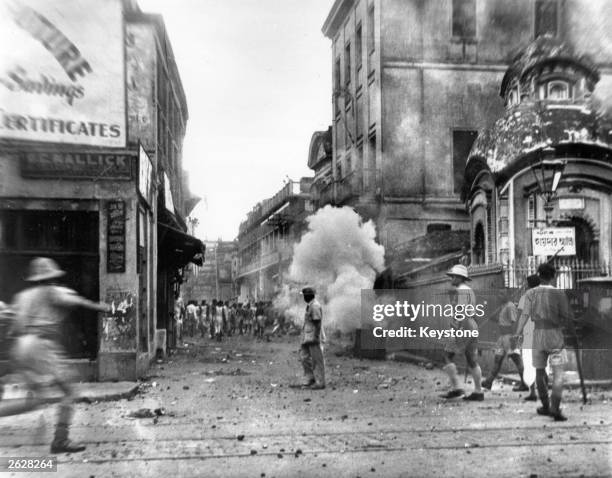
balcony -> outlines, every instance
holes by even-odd
[[[272,197],[263,201],[253,208],[253,210],[247,215],[247,220],[240,224],[239,235],[241,235],[252,228],[256,226],[273,213],[280,208],[292,198],[300,195],[301,191],[299,181],[290,181],[284,185],[282,189],[280,190]]]
[[[355,198],[358,198],[368,193],[373,193],[374,189],[376,169],[360,169],[352,171],[347,175],[341,179],[331,183],[323,185],[316,189],[315,195],[319,208],[327,204],[340,205],[344,204]]]

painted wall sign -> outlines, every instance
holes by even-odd
[[[156,39],[153,32],[153,26],[148,24],[138,24],[128,23],[126,27],[125,39],[126,57],[126,71],[127,107],[129,124],[128,137],[128,142],[141,142],[146,150],[151,150],[155,148],[155,129],[153,125],[154,110],[153,101],[155,95],[154,88],[155,82],[150,80],[156,76],[155,63],[155,52]]]
[[[125,272],[126,266],[126,236],[125,232],[126,224],[125,201],[109,201],[107,205],[107,272],[112,273],[121,273]]]
[[[559,256],[571,256],[576,254],[575,245],[576,245],[575,236],[575,228],[571,227],[565,227],[561,228],[541,228],[532,230],[532,239],[533,255],[540,256],[549,256],[557,254]]]
[[[102,334],[100,346],[100,351],[105,352],[136,351],[136,302],[133,293],[128,291],[108,291],[105,302],[111,306],[111,311],[104,316],[102,320]]]
[[[0,138],[45,142],[78,144],[108,147],[126,147],[126,122],[122,4],[119,0],[11,0],[0,2],[0,44],[19,46],[14,48],[4,48],[0,60]]]
[[[45,152],[32,152],[20,153],[20,160],[21,176],[29,178],[57,178],[80,179],[131,179],[136,157],[126,154],[89,153]]]
[[[138,186],[140,194],[150,206],[154,205],[153,204],[152,196],[153,198],[153,177],[152,179],[153,169],[152,163],[148,155],[142,146],[139,147],[139,177]]]

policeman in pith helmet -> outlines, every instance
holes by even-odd
[[[26,385],[34,392],[40,387],[40,377],[47,375],[53,377],[53,384],[63,392],[64,397],[59,407],[58,419],[51,448],[52,453],[84,451],[85,446],[72,442],[68,436],[73,410],[72,404],[74,395],[69,372],[63,365],[64,350],[59,342],[61,324],[72,307],[83,307],[99,311],[106,311],[110,308],[106,304],[96,303],[77,295],[75,291],[59,285],[55,281],[66,274],[51,258],[39,257],[32,260],[29,273],[26,279],[32,285],[16,295],[14,301],[16,342],[11,352],[11,357],[17,369],[29,371],[26,377],[31,382]],[[32,408],[30,403],[25,406]]]
[[[474,401],[481,401],[485,398],[481,388],[482,373],[477,360],[477,336],[468,338],[453,338],[445,345],[445,365],[442,369],[448,374],[451,389],[442,397],[448,399],[458,398],[464,395],[464,390],[460,387],[457,369],[454,360],[456,353],[463,353],[466,359],[467,365],[474,382],[474,391],[469,396],[465,396],[463,400]],[[474,293],[467,283],[470,279],[467,267],[462,264],[455,264],[447,273],[451,280],[451,284],[455,289],[457,296],[456,306],[466,306],[471,305],[474,309],[476,305],[476,298]],[[478,326],[474,318],[466,315],[462,318],[454,317],[452,326],[458,329],[477,331]]]

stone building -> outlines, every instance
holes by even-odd
[[[186,301],[195,300],[199,303],[204,299],[210,304],[213,299],[228,301],[236,299],[238,294],[236,280],[236,268],[238,245],[237,241],[204,241],[207,261],[201,265],[192,264],[187,270],[182,290],[183,297]]]
[[[7,71],[0,72],[3,103],[0,136],[0,270],[14,273],[0,275],[0,299],[7,301],[24,286],[28,262],[35,256],[52,257],[67,272],[65,282],[87,298],[113,304],[114,312],[103,317],[80,310],[74,312],[67,322],[63,340],[72,362],[85,379],[114,380],[134,379],[144,373],[162,338],[173,331],[169,315],[180,269],[191,260],[202,261],[202,243],[185,233],[184,218],[195,204],[186,187],[181,152],[188,112],[180,78],[161,16],[142,13],[134,1],[111,0],[103,2],[90,1],[85,9],[73,9],[68,1],[52,5],[37,2],[34,8],[24,4],[0,15],[2,32],[23,46],[4,56]],[[9,86],[17,76],[46,79],[39,93]],[[42,44],[41,37],[59,47],[67,44],[80,55],[70,59]],[[49,81],[60,87],[67,95],[44,94]]]
[[[506,106],[504,114],[478,137],[470,153],[466,169],[465,196],[471,220],[472,260],[474,264],[501,264],[505,267],[517,266],[508,275],[509,284],[519,283],[528,266],[556,255],[566,267],[593,268],[592,274],[599,275],[598,268],[610,263],[612,243],[612,118],[594,104],[593,93],[602,76],[598,65],[584,52],[572,46],[572,36],[565,40],[543,35],[515,56],[500,85],[500,94]],[[564,287],[575,287],[570,269],[565,271]],[[540,246],[541,234],[550,234],[548,251]],[[608,62],[612,59],[599,56],[598,62]]]
[[[582,14],[597,8],[586,0],[435,0],[336,0],[323,26],[323,33],[331,40],[333,92],[331,182],[314,185],[322,203],[349,204],[366,217],[376,220],[380,242],[387,248],[390,257],[405,242],[433,231],[469,229],[469,220],[460,197],[466,160],[477,133],[504,113],[504,103],[498,94],[499,86],[516,49],[545,33],[570,35],[581,44],[596,44],[603,31],[592,26],[595,19]]]
[[[256,300],[272,300],[283,284],[293,257],[293,247],[306,229],[305,218],[313,212],[310,193],[312,178],[303,178],[299,181],[290,181],[272,197],[257,204],[247,215],[247,219],[240,224],[238,238],[237,280],[238,284],[239,301],[244,302]]]

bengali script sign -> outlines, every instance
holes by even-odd
[[[552,255],[567,256],[571,256],[576,254],[575,241],[575,228],[571,227],[559,227],[555,228],[541,228],[532,230],[532,237],[533,255],[540,256],[548,256]]]

